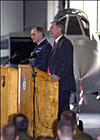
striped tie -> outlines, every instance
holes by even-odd
[[[47,72],[49,74],[50,74],[50,70],[48,65]],[[56,43],[56,41],[54,41],[52,48],[53,49]]]
[[[56,43],[56,41],[54,41],[52,48],[53,49]]]

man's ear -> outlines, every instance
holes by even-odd
[[[42,32],[38,32],[39,35],[42,36]]]
[[[19,140],[19,136],[17,136],[15,140]]]
[[[61,32],[61,27],[60,28],[59,26],[58,31]]]

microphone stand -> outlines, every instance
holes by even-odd
[[[36,56],[35,52],[33,55],[21,61],[20,63],[24,63],[30,60],[31,59],[36,57]]]
[[[21,64],[26,62],[29,61],[30,57],[28,57],[28,58],[23,60],[20,62]]]
[[[4,66],[12,59],[10,58],[2,65]]]
[[[15,53],[14,55],[7,60],[3,65],[4,66],[11,60],[17,56]]]
[[[33,98],[33,138],[35,138],[35,91],[36,91],[35,87],[35,83],[36,73],[34,69],[34,66],[32,66],[33,70],[33,74],[32,75],[34,83]]]

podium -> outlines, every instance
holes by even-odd
[[[33,136],[33,131],[35,126],[35,136],[36,138],[40,136],[54,136],[53,132],[56,127],[57,126],[53,126],[54,121],[57,119],[58,111],[58,82],[53,83],[52,81],[51,83],[51,76],[44,72],[36,68],[34,68],[35,73],[36,71],[35,84],[35,92],[34,91],[34,77],[32,77],[33,73],[33,70],[31,66],[29,65],[19,65],[18,70],[19,79],[18,92],[18,112],[21,113],[25,114],[28,118],[29,122],[29,131],[28,131],[31,136]],[[35,103],[33,106],[33,100],[35,98]],[[35,109],[35,115],[34,112],[34,107]],[[35,124],[34,121],[34,117],[35,119]],[[35,96],[33,95],[35,94]]]
[[[18,95],[17,97],[18,85],[18,70],[16,68],[8,67],[0,67],[1,71],[0,69],[1,73],[0,77],[1,83],[0,81],[1,85],[1,96],[0,94],[1,100],[1,107],[0,105],[1,113],[1,128],[10,121],[10,118],[9,117],[13,114],[17,113],[17,99]]]

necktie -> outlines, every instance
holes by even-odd
[[[56,43],[56,41],[54,41],[52,48],[53,49]]]
[[[48,65],[47,72],[49,74],[50,74],[50,70]],[[56,41],[54,41],[52,48],[53,49],[56,43]]]

